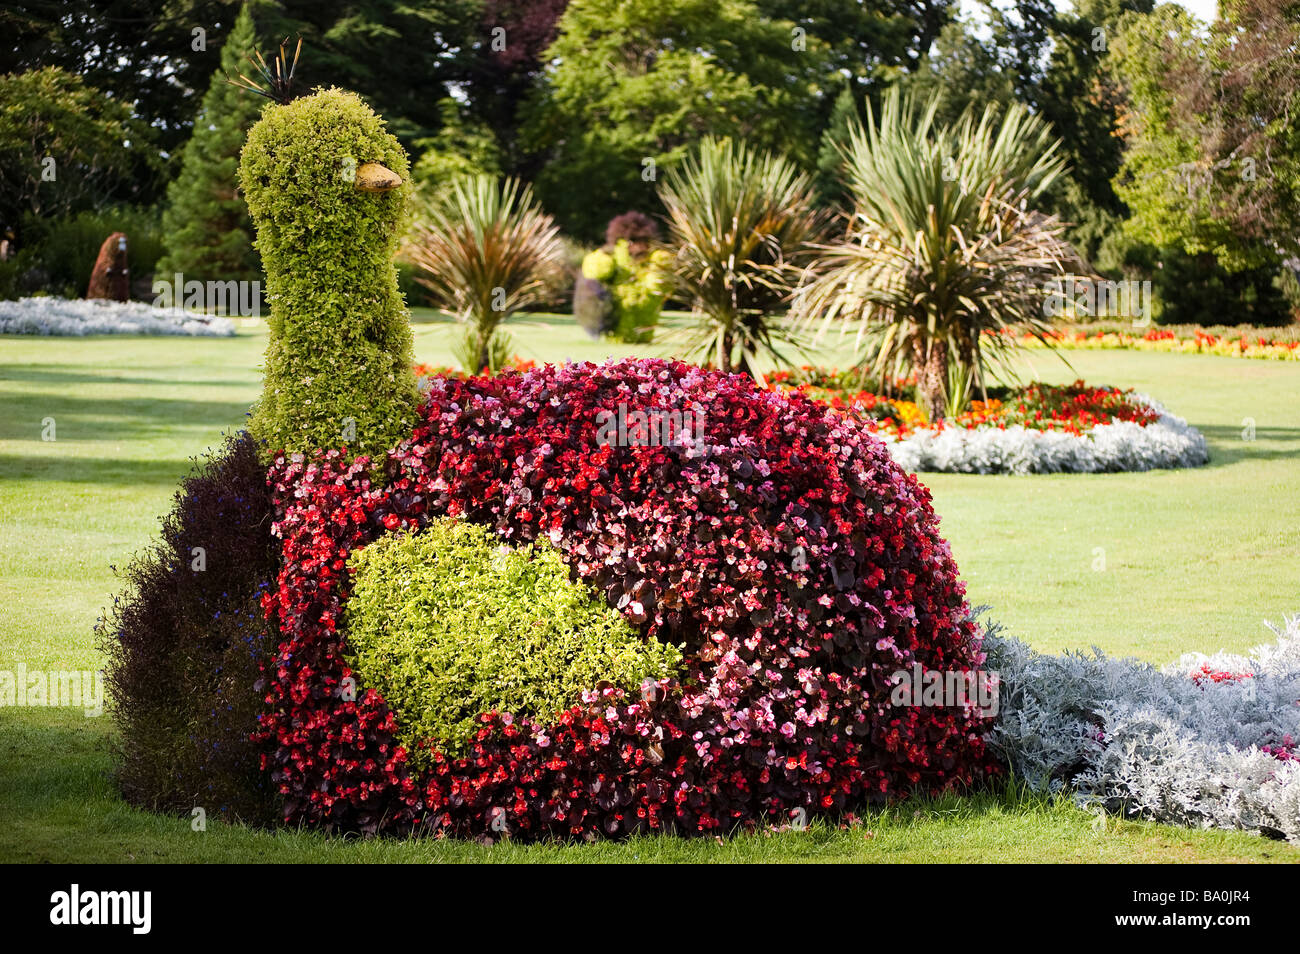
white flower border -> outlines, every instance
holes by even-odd
[[[1126,420],[1097,425],[1081,436],[1058,431],[1040,431],[1017,425],[1005,429],[989,426],[972,429],[949,427],[939,430],[921,429],[902,439],[880,433],[895,460],[907,471],[989,474],[1084,473],[1135,471],[1202,466],[1210,460],[1206,440],[1201,433],[1148,396],[1135,393],[1131,398],[1159,413],[1159,419],[1146,427]]]
[[[1300,843],[1300,761],[1280,759],[1260,747],[1300,739],[1300,613],[1271,628],[1277,639],[1247,654],[1189,654],[1162,669],[1130,659],[1112,659],[1094,647],[1091,653],[1041,654],[1015,639],[1002,636],[996,623],[986,626],[986,668],[999,674],[999,712],[987,740],[1020,779],[1038,792],[1069,793],[1082,807],[1193,827],[1248,830]],[[1250,677],[1217,682],[1190,678],[1202,667]]]
[[[144,302],[117,302],[105,300],[72,300],[55,297],[30,297],[16,300],[0,301],[0,334],[52,336],[77,336],[119,334],[165,336],[203,336],[226,337],[235,335],[235,324],[231,319],[172,308],[159,308]]]

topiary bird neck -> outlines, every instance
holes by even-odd
[[[338,90],[324,90],[285,105],[269,107],[251,131],[241,159],[240,178],[257,232],[256,244],[266,269],[270,311],[263,394],[255,409],[251,429],[268,451],[309,452],[318,448],[346,448],[350,456],[365,454],[376,460],[412,430],[417,400],[412,364],[410,319],[399,291],[393,257],[406,213],[407,156],[379,119],[357,96]]]

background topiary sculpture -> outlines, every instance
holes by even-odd
[[[408,168],[405,153],[379,117],[354,94],[330,88],[284,105],[270,105],[251,131],[241,158],[240,179],[257,232],[256,246],[266,269],[270,311],[264,391],[253,417],[252,431],[272,451],[347,446],[350,452],[377,457],[411,431],[416,404],[409,317],[398,288],[393,258],[405,214]]]
[[[635,254],[629,239],[619,239],[610,250],[596,250],[587,255],[582,264],[582,279],[598,283],[608,291],[608,300],[612,306],[607,319],[600,322],[602,331],[608,331],[620,340],[631,343],[645,343],[652,339],[668,290],[671,256],[663,249]],[[575,312],[584,326],[591,330],[597,321],[586,319],[586,311],[599,296],[575,289]]]

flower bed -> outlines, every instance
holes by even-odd
[[[845,379],[834,373],[804,369],[797,379],[774,376],[771,383],[780,388],[792,388],[859,419],[885,441],[895,459],[908,471],[987,473],[1111,472],[1199,466],[1209,461],[1204,436],[1147,396],[1114,388],[1086,386],[1081,380],[1064,386],[1035,383],[1002,400],[974,401],[970,411],[938,424],[928,425],[916,404],[848,387],[834,387]]]
[[[77,336],[111,334],[194,336],[234,336],[235,326],[231,319],[172,308],[158,308],[143,302],[115,302],[104,300],[72,300],[53,297],[32,297],[0,302],[0,334],[59,336]]]
[[[749,380],[664,361],[630,360],[470,378],[434,377],[417,431],[390,455],[386,481],[374,484],[365,457],[348,464],[339,452],[278,458],[272,472],[284,564],[276,590],[264,599],[283,641],[267,669],[267,712],[258,734],[288,822],[348,830],[425,830],[486,837],[594,837],[650,828],[699,833],[789,820],[792,812],[835,814],[896,795],[965,786],[997,770],[981,742],[989,718],[972,704],[894,708],[887,705],[893,673],[918,663],[932,670],[975,673],[983,658],[958,575],[923,486],[902,472],[860,423],[800,397],[757,389]],[[685,648],[683,677],[644,684],[638,695],[596,685],[552,723],[540,724],[505,713],[486,712],[464,758],[432,751],[430,771],[414,772],[393,713],[373,687],[349,696],[346,624],[350,555],[386,533],[417,531],[443,515],[478,523],[512,547],[547,538],[571,570],[644,634]],[[688,443],[626,447],[603,444],[596,437],[599,414],[624,405],[638,409],[695,407],[708,425]]]
[[[460,369],[444,366],[431,365],[427,363],[417,362],[411,366],[418,382],[422,388],[426,388],[432,379],[438,377],[452,377],[464,380],[474,376]],[[511,370],[522,372],[530,370],[536,367],[536,362],[514,354],[503,370]]]
[[[1300,340],[1271,339],[1261,336],[1221,336],[1197,330],[1190,336],[1181,336],[1173,330],[1153,328],[1140,335],[1117,332],[1060,332],[1053,336],[1053,347],[1068,349],[1099,350],[1134,350],[1197,354],[1214,354],[1222,356],[1291,361],[1300,360]],[[1026,347],[1041,348],[1046,347],[1043,342],[1031,335],[1024,335],[1017,342]]]
[[[769,386],[783,390],[796,391],[814,400],[840,410],[851,411],[874,430],[895,434],[905,434],[925,424],[925,415],[917,404],[899,398],[887,397],[861,387],[857,374],[806,366],[795,371],[780,370],[770,373],[766,379]],[[913,379],[897,381],[898,387],[906,387],[916,383]]]
[[[1165,668],[1093,654],[1043,655],[989,627],[986,639],[990,666],[1000,677],[999,718],[989,740],[1021,779],[1040,792],[1070,791],[1080,803],[1129,816],[1191,826],[1245,829],[1300,842],[1300,644],[1300,615],[1275,630],[1277,642],[1256,648],[1247,656],[1190,654]]]

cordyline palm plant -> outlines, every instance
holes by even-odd
[[[1006,359],[1017,338],[1001,332],[1014,326],[1051,345],[1043,303],[1065,270],[1082,266],[1063,237],[1064,223],[1033,210],[1031,205],[1065,169],[1048,125],[1017,104],[1000,114],[991,106],[978,117],[968,110],[953,127],[935,126],[936,98],[922,105],[894,90],[885,97],[878,124],[869,109],[867,125],[853,130],[844,151],[846,179],[855,203],[845,239],[823,248],[816,277],[801,289],[796,301],[797,326],[838,324],[857,333],[880,376],[899,375],[909,365],[916,374],[919,402],[932,421],[964,408],[976,381],[983,391],[986,364],[1007,368]]]
[[[759,152],[733,140],[707,138],[680,166],[669,173],[659,193],[667,211],[669,243],[677,249],[673,280],[682,297],[691,302],[697,324],[684,334],[688,353],[725,371],[738,371],[757,376],[756,359],[762,353],[785,363],[786,359],[777,346],[792,339],[779,321],[802,274],[815,255],[813,244],[825,238],[826,216],[816,209],[812,180],[783,157]]]
[[[468,371],[496,370],[506,361],[509,340],[497,329],[511,315],[543,300],[550,279],[565,266],[565,254],[557,224],[535,202],[530,188],[510,178],[499,184],[494,176],[460,176],[418,205],[415,221],[403,249],[403,256],[417,268],[416,280],[431,292],[436,303],[470,325],[457,356]]]

